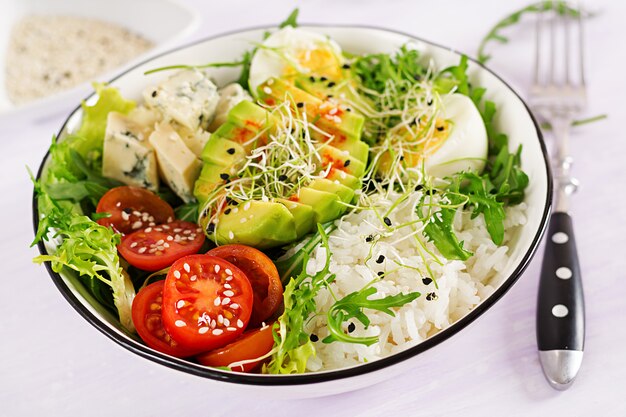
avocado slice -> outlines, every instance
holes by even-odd
[[[354,190],[338,182],[336,182],[326,179],[319,178],[312,181],[308,186],[313,189],[320,191],[323,191],[335,194],[345,203],[351,203],[353,199],[354,195]]]
[[[291,213],[293,215],[295,223],[297,239],[299,239],[310,232],[315,224],[315,214],[312,208],[308,205],[302,204],[302,203],[285,199],[275,199],[274,201],[284,205]]]
[[[356,93],[356,88],[349,88],[355,84],[349,70],[343,70],[341,80],[330,80],[319,77],[301,76],[296,78],[296,85],[300,88],[322,100],[333,99],[339,102],[347,105],[351,102],[363,102],[365,99]]]
[[[315,214],[315,223],[322,223],[333,220],[341,216],[345,211],[347,207],[343,204],[338,195],[329,192],[317,190],[310,187],[304,187],[299,190],[298,194],[290,197],[291,200],[310,206]]]
[[[219,245],[234,243],[239,243],[262,249],[283,245],[294,241],[297,237],[294,217],[284,205],[276,202],[267,202],[252,200],[234,207],[230,206],[219,214],[214,232],[216,241]]]
[[[245,159],[246,152],[242,146],[231,140],[220,137],[213,134],[206,144],[201,154],[201,159],[206,163],[224,166],[232,166],[238,164]]]
[[[231,168],[205,162],[199,176],[194,185],[194,195],[200,204],[200,206],[203,206],[210,194],[220,185],[224,183],[227,179],[226,175],[229,175],[230,169]]]
[[[330,171],[326,177],[326,179],[333,181],[338,182],[354,190],[360,189],[362,187],[362,183],[361,179],[352,175],[346,173],[346,172],[334,168],[330,170]]]
[[[359,160],[351,156],[347,151],[343,151],[330,145],[324,145],[317,150],[322,159],[321,169],[325,169],[328,165],[332,165],[332,168],[339,170],[356,177],[362,177],[365,171],[365,164]]]
[[[251,130],[257,133],[263,130],[273,128],[276,123],[276,118],[269,112],[260,106],[250,101],[244,100],[233,107],[228,114],[227,119],[228,121],[237,126]]]

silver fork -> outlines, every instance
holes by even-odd
[[[555,183],[554,210],[550,220],[540,279],[537,307],[537,321],[536,326],[539,357],[545,376],[552,387],[558,390],[566,390],[574,380],[580,368],[583,356],[585,324],[584,315],[584,300],[578,256],[575,243],[572,220],[569,214],[570,196],[577,190],[578,182],[570,173],[573,161],[569,153],[569,134],[572,121],[586,106],[586,88],[584,74],[583,35],[582,18],[579,13],[574,26],[572,17],[544,11],[538,14],[536,26],[536,48],[534,82],[530,92],[530,106],[551,124],[557,152],[552,162]],[[542,38],[547,35],[549,57],[547,65],[542,57]],[[561,71],[557,67],[557,55],[562,55],[563,67]],[[572,42],[572,29],[578,29],[577,41]],[[562,40],[557,37],[557,26],[562,26]],[[577,48],[578,54],[572,53]],[[550,21],[544,22],[547,16]]]

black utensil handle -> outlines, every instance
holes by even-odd
[[[539,285],[537,312],[537,341],[539,350],[583,350],[585,325],[584,318],[584,300],[581,276],[571,217],[567,213],[557,212],[552,214],[549,225]]]

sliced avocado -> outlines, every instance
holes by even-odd
[[[336,182],[326,179],[319,178],[312,181],[308,186],[316,190],[323,191],[335,194],[345,203],[351,203],[353,199],[354,195],[354,190],[342,184],[338,181]]]
[[[330,165],[335,169],[345,172],[356,177],[362,177],[365,171],[365,164],[359,160],[353,157],[346,151],[341,150],[329,145],[325,145],[317,149],[322,159],[321,169],[323,169]]]
[[[246,152],[242,146],[233,141],[213,134],[202,150],[201,158],[204,162],[224,166],[229,166],[236,165],[245,159]]]
[[[246,151],[249,151],[255,147],[257,143],[266,141],[266,136],[260,133],[260,131],[256,129],[249,129],[230,122],[226,122],[217,129],[212,136],[215,136],[235,142],[244,147]]]
[[[291,106],[294,111],[302,111],[306,112],[308,119],[312,121],[314,125],[318,127],[325,132],[335,136],[339,142],[355,140],[360,140],[364,121],[364,117],[354,112],[349,112],[344,110],[335,103],[321,100],[303,90],[280,79],[272,78],[259,86],[258,92],[260,99],[271,105],[290,99]]]
[[[292,242],[297,238],[295,220],[290,211],[282,204],[275,202],[266,202],[251,200],[236,207],[230,206],[219,215],[217,224],[214,231],[216,241],[219,245],[234,243],[239,243],[263,249],[282,245]]]
[[[354,190],[360,189],[362,187],[362,183],[361,179],[352,175],[345,173],[347,172],[332,168],[326,177],[326,179],[333,181],[337,181],[342,184]]]
[[[271,129],[276,123],[275,117],[268,111],[256,104],[250,101],[244,100],[233,107],[228,114],[227,120],[237,126],[249,129],[257,133],[265,129]]]
[[[341,103],[360,102],[366,100],[358,94],[355,88],[350,88],[350,85],[354,83],[348,70],[344,70],[342,73],[341,81],[334,80],[330,80],[320,77],[301,76],[296,79],[296,85],[300,88],[322,100],[333,99]]]
[[[223,166],[205,162],[199,176],[194,185],[194,195],[199,202],[201,207],[205,203],[210,194],[220,185],[224,183],[229,178],[225,176],[229,174],[230,168]]]
[[[343,204],[338,195],[329,192],[317,190],[309,187],[304,187],[300,189],[298,194],[290,197],[290,199],[309,206],[311,207],[315,214],[315,223],[322,223],[336,219],[344,213],[347,207]]]
[[[312,231],[315,222],[315,214],[313,210],[310,206],[294,201],[283,199],[275,199],[275,201],[283,205],[290,211],[294,218],[297,238],[298,239]]]

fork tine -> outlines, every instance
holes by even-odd
[[[570,56],[570,27],[569,22],[570,18],[566,9],[562,15],[561,20],[563,25],[564,33],[564,56],[565,62],[564,75],[565,79],[564,84],[566,85],[570,85],[570,67],[571,63]]]
[[[549,80],[550,84],[554,84],[555,64],[556,43],[556,32],[555,24],[557,13],[553,12],[550,17],[549,29],[550,35],[550,43],[549,57],[550,61],[549,72]],[[555,6],[556,6],[553,0],[551,6],[554,11]]]
[[[580,63],[579,61],[580,69],[580,84],[583,88],[587,85],[585,84],[584,61],[584,47],[583,24],[583,19],[582,14],[583,14],[580,3],[578,1],[577,6],[579,12],[578,15],[578,24],[579,40],[578,38],[579,44],[579,53]]]

